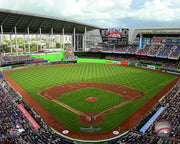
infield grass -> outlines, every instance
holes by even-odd
[[[126,101],[126,100],[122,98],[122,96],[100,89],[96,88],[86,88],[72,92],[69,94],[65,94],[60,96],[62,97],[58,99],[60,101],[82,112],[94,112],[99,113],[104,111],[114,106]],[[94,97],[98,98],[98,100],[94,102],[85,101],[87,97]]]
[[[112,83],[116,84],[123,85],[134,88],[145,93],[146,93],[146,97],[130,103],[109,113],[105,115],[105,121],[101,124],[95,126],[101,127],[101,132],[105,132],[111,130],[117,126],[126,119],[138,109],[147,102],[173,80],[177,77],[173,75],[134,68],[116,65],[94,64],[82,64],[78,65],[64,65],[47,67],[43,67],[21,70],[6,73],[14,80],[26,91],[41,104],[67,127],[73,130],[81,132],[80,127],[86,126],[78,121],[78,115],[55,103],[51,101],[45,99],[37,94],[38,91],[54,86],[62,84],[78,82],[101,82]],[[81,103],[80,101],[75,101],[71,106],[76,105],[78,108]],[[82,97],[88,95],[83,92],[79,96],[83,99]],[[117,103],[114,101],[110,101],[114,104],[111,105],[115,105]],[[111,97],[103,99],[109,101]],[[94,110],[97,108],[91,108]],[[96,97],[95,95],[92,96]]]

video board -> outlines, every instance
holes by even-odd
[[[126,29],[114,28],[104,28],[106,29],[101,29],[100,31],[103,43],[104,42],[112,43],[116,43],[127,42],[128,40],[128,32],[129,34],[127,27]]]

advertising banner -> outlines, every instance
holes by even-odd
[[[113,61],[109,60],[106,60],[106,64],[113,64]]]
[[[162,43],[166,43],[166,39],[162,39]]]
[[[21,104],[20,104],[16,106],[20,109],[24,116],[26,116],[26,117],[28,120],[32,125],[35,129],[39,129],[40,127],[37,123],[26,110]]]
[[[153,42],[156,43],[161,43],[162,41],[162,39],[160,38],[153,38]]]
[[[147,65],[147,68],[152,69],[154,69],[154,71],[156,67],[151,65]]]
[[[161,107],[151,118],[140,130],[140,132],[145,133],[146,131],[153,123],[163,111],[165,108],[166,107]]]
[[[123,65],[127,66],[128,64],[128,62],[123,62],[122,60],[121,65]]]
[[[3,67],[2,70],[5,71],[13,69],[12,68],[12,66],[6,66],[8,67]]]
[[[146,54],[136,53],[136,55],[139,55],[146,56]]]
[[[120,61],[113,61],[113,64],[120,64]]]
[[[178,39],[172,39],[172,43],[178,43]]]
[[[172,39],[167,39],[166,41],[167,43],[171,43],[172,41]]]

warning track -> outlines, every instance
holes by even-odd
[[[56,118],[49,112],[30,95],[21,87],[5,73],[10,71],[5,71],[7,72],[3,72],[4,75],[13,88],[20,93],[28,104],[35,109],[37,113],[41,115],[41,117],[45,120],[48,125],[52,127],[59,132],[62,133],[63,130],[69,130],[69,133],[65,135],[72,138],[74,138],[84,140],[95,140],[108,139],[114,137],[113,131],[118,130],[118,127],[121,127],[121,131],[120,134],[121,134],[133,127],[146,113],[152,109],[154,105],[158,102],[160,98],[166,94],[174,85],[178,81],[180,77],[178,77],[168,85],[161,91],[157,94],[147,103],[140,108],[123,122],[115,128],[107,132],[100,134],[86,134],[77,132],[70,129],[69,129],[65,126]],[[48,67],[46,66],[39,66],[42,67]],[[12,71],[16,71],[14,70],[9,70]],[[155,71],[157,70],[153,70],[151,71]],[[51,65],[54,66],[56,65]],[[28,68],[23,68],[26,69]]]

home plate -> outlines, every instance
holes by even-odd
[[[63,130],[62,133],[64,134],[68,134],[70,132],[67,130]]]
[[[113,131],[114,136],[115,135],[118,135],[119,133],[119,131]]]

